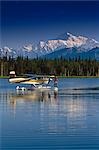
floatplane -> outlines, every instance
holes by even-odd
[[[15,71],[10,71],[10,76],[9,81],[10,83],[23,84],[27,84],[32,86],[29,88],[17,86],[16,89],[19,90],[24,90],[22,91],[27,90],[31,89],[29,90],[38,89],[51,89],[51,86],[49,86],[50,81],[51,81],[56,78],[55,77],[54,75],[49,76],[45,75],[39,75],[25,74],[25,75],[20,77],[16,76],[16,75]],[[56,82],[55,79],[54,81]]]

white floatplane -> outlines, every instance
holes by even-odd
[[[9,81],[10,83],[25,84],[31,85],[35,88],[39,88],[38,89],[42,88],[47,89],[52,87],[48,86],[49,82],[56,76],[39,75],[26,74],[26,75],[20,77],[16,76],[15,71],[10,71],[10,76]],[[25,90],[25,88],[24,87],[20,88],[19,86],[16,87],[17,91],[18,89],[22,90],[21,89]]]

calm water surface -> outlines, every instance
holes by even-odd
[[[93,79],[60,79],[58,84],[59,88],[58,94],[54,94],[53,90],[47,91],[31,91],[23,93],[24,92],[18,92],[14,89],[16,85],[9,84],[7,79],[0,79],[0,145],[1,150],[30,150],[38,150],[36,149],[43,150],[99,150],[99,79],[95,78]]]

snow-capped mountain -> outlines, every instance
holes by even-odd
[[[99,48],[99,42],[93,39],[87,38],[88,37],[79,36],[75,36],[70,33],[67,33],[65,37],[66,37],[66,39],[62,39],[48,40],[47,42],[43,41],[40,41],[38,45],[37,51],[39,50],[40,53],[38,54],[44,55],[49,54],[53,52],[57,51],[61,49],[65,49],[64,48],[69,50],[70,48],[70,52],[72,48],[76,48],[78,53],[82,52],[86,52],[91,50],[97,47]]]
[[[79,49],[82,51],[88,51],[94,48],[99,47],[99,42],[93,39],[87,39],[84,45],[83,43],[80,48],[79,46]]]
[[[14,57],[12,56],[17,57],[17,51],[12,48],[10,48],[6,46],[2,48],[0,48],[0,55],[1,57],[5,56],[9,56],[8,57],[10,56]]]
[[[23,47],[26,51],[31,52],[33,48],[32,44],[28,44],[30,45],[23,46]]]
[[[91,39],[87,37],[81,36],[77,36],[73,35],[70,33],[66,33],[63,38],[61,38],[45,41],[40,41],[37,45],[31,44],[25,45],[21,47],[23,48],[19,49],[15,50],[16,49],[9,48],[5,46],[5,47],[0,49],[0,55],[2,56],[6,55],[13,56],[15,57],[19,55],[20,56],[26,57],[28,56],[30,58],[41,57],[46,56],[50,54],[55,52],[55,53],[60,51],[64,49],[64,53],[69,55],[73,54],[74,56],[76,52],[77,53],[83,53],[87,54],[87,52],[90,52],[93,48],[95,52],[95,48],[99,49],[99,42],[94,39]],[[74,52],[75,50],[75,53]]]

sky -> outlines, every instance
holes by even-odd
[[[0,26],[1,26],[0,30],[1,34],[1,40],[0,47],[9,46],[7,47],[13,48],[17,48],[27,44],[32,44],[37,43],[41,40],[42,40],[46,41],[50,39],[54,39],[67,32],[69,32],[75,35],[81,35],[86,36],[92,38],[94,38],[99,41],[99,2],[97,1],[1,1],[0,5],[1,5],[0,19],[1,21]]]

